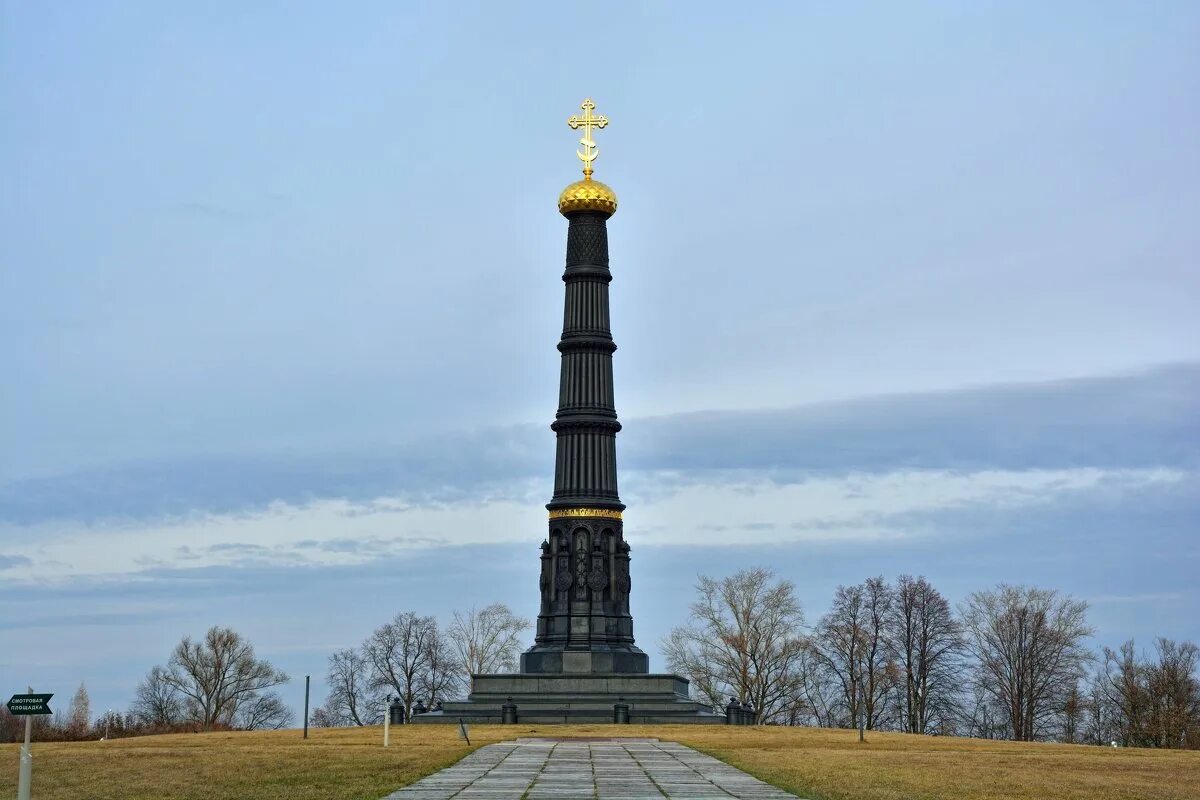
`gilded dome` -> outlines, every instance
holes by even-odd
[[[560,195],[558,202],[558,210],[564,215],[578,211],[597,211],[606,213],[610,216],[615,213],[617,206],[617,198],[615,193],[610,187],[603,183],[589,178],[571,184],[564,189]]]

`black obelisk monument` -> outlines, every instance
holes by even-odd
[[[629,545],[624,541],[616,462],[616,435],[621,427],[615,410],[612,359],[616,347],[610,330],[609,293],[610,281],[607,221],[617,208],[616,193],[591,177],[591,163],[598,151],[590,135],[592,127],[604,128],[607,118],[593,115],[590,99],[582,104],[583,116],[572,117],[570,123],[585,130],[579,157],[585,161],[584,180],[570,185],[559,195],[558,210],[568,219],[563,332],[557,347],[561,354],[558,412],[551,427],[557,436],[554,494],[549,504],[549,536],[542,544],[540,581],[541,601],[534,647],[521,656],[522,673],[648,673],[648,657],[635,646],[629,604]]]
[[[618,208],[614,190],[591,177],[598,150],[591,136],[593,128],[604,128],[609,120],[593,113],[594,103],[585,99],[581,115],[570,117],[568,125],[584,131],[577,154],[584,164],[584,179],[567,186],[559,196],[558,209],[568,220],[563,331],[558,346],[561,356],[558,411],[551,427],[557,438],[554,491],[549,504],[549,533],[540,551],[540,605],[534,645],[521,656],[520,673],[473,675],[469,700],[445,702],[442,710],[414,716],[413,722],[659,722],[724,723],[727,719],[689,698],[687,679],[672,674],[649,674],[648,656],[635,646],[630,608],[630,549],[623,536],[623,505],[618,494],[616,436],[620,429],[614,402],[612,359],[616,347],[610,330],[609,291],[610,280],[607,222]]]

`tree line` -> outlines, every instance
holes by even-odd
[[[290,676],[257,656],[250,641],[228,627],[213,626],[198,640],[186,635],[172,650],[165,664],[154,666],[137,686],[133,702],[126,713],[110,710],[93,719],[86,687],[81,684],[65,714],[33,718],[34,736],[40,741],[112,738],[159,733],[224,730],[243,730],[286,727],[294,722],[294,714],[274,689],[288,682]],[[0,742],[16,741],[23,736],[23,719],[11,716],[5,708],[0,713]]]
[[[809,626],[793,584],[762,567],[719,578],[700,576],[688,623],[675,629],[661,642],[669,669],[690,679],[693,693],[720,711],[732,697],[754,709],[759,723],[898,731],[921,734],[1167,748],[1200,748],[1200,647],[1158,637],[1148,650],[1130,642],[1092,652],[1086,603],[1050,589],[1002,584],[973,593],[955,607],[924,577],[870,578],[857,585],[837,587],[827,612]],[[314,726],[379,725],[391,696],[400,698],[406,713],[466,694],[473,674],[515,671],[529,623],[498,602],[481,609],[453,612],[448,625],[410,611],[397,614],[355,646],[329,655],[326,698],[309,719]],[[81,684],[66,712],[34,719],[37,740],[86,739],[181,731],[282,728],[295,719],[275,689],[289,681],[288,675],[256,655],[250,642],[232,629],[215,626],[198,639],[184,636],[161,665],[153,666],[138,685],[129,711],[92,716],[86,687]],[[0,706],[0,743],[23,736],[23,721]]]
[[[329,656],[327,677],[328,693],[325,703],[315,711],[311,719],[315,726],[378,725],[383,719],[389,697],[399,697],[408,718],[416,707],[433,708],[441,701],[458,698],[469,689],[470,675],[514,671],[523,645],[522,634],[532,626],[528,621],[515,615],[505,604],[496,603],[480,609],[453,612],[449,624],[442,628],[434,617],[404,611],[373,631],[358,647],[340,650]]]
[[[309,721],[317,727],[380,724],[390,696],[401,697],[408,715],[419,705],[432,708],[440,701],[457,697],[467,689],[471,674],[514,671],[529,622],[514,615],[508,607],[498,603],[479,609],[456,611],[443,629],[434,617],[404,611],[374,630],[358,647],[339,650],[328,657],[328,693],[324,703],[313,712]],[[152,667],[137,685],[132,703],[125,713],[110,710],[93,719],[86,687],[81,685],[66,712],[32,719],[38,741],[99,739],[172,732],[281,728],[294,724],[295,716],[276,691],[290,676],[257,655],[247,638],[227,627],[213,626],[198,640],[186,635],[172,650],[165,663]],[[0,742],[16,742],[23,737],[24,721],[0,705]]]
[[[1115,650],[1090,651],[1086,643],[1095,631],[1086,623],[1087,603],[1050,589],[1002,584],[970,595],[956,608],[923,577],[901,575],[892,583],[879,576],[836,589],[829,611],[809,626],[791,581],[777,580],[771,570],[754,567],[724,578],[700,577],[688,624],[675,629],[661,642],[670,669],[690,678],[695,694],[720,709],[731,697],[754,708],[761,723],[903,731],[911,733],[1170,748],[1200,748],[1200,647],[1159,637],[1150,651],[1140,651],[1131,639]]]
[[[85,684],[81,683],[74,694],[66,711],[58,710],[53,715],[32,717],[33,736],[39,741],[72,741],[104,737],[106,728],[111,729],[113,717],[120,718],[120,714],[108,712],[96,718],[92,718],[90,697]],[[4,705],[0,704],[0,743],[23,741],[25,718],[12,715]]]

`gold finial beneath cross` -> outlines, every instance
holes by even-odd
[[[573,116],[568,119],[568,125],[573,129],[584,128],[584,134],[580,142],[584,149],[577,151],[577,155],[584,164],[583,171],[586,180],[590,180],[593,172],[592,165],[598,154],[598,149],[591,135],[592,128],[603,129],[609,123],[605,116],[591,114],[596,104],[588,97],[581,105],[583,116]]]

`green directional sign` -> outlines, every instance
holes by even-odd
[[[7,704],[7,708],[15,716],[48,715],[52,713],[48,703],[54,694],[14,694]]]

